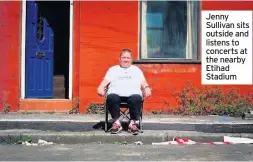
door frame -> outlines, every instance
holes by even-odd
[[[26,72],[25,74],[26,69],[25,68],[26,57],[26,52],[25,48],[26,44],[26,0],[22,0],[22,24],[21,47],[21,99],[28,99],[30,98],[25,98],[25,81],[26,83],[25,76]],[[70,18],[69,40],[69,95],[67,100],[72,100],[73,82],[73,17],[73,0],[69,0],[70,2]],[[46,99],[40,99],[43,100],[48,100]],[[56,100],[58,100],[57,98]]]

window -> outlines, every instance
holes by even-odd
[[[141,44],[140,53],[141,59],[194,59],[194,60],[198,59],[197,54],[197,40],[199,5],[199,1],[141,1],[141,16],[140,35],[141,33],[140,46]]]

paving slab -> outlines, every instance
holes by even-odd
[[[137,135],[133,135],[127,132],[123,131],[118,134],[114,134],[106,133],[102,131],[75,132],[71,132],[65,131],[60,132],[44,131],[28,129],[14,129],[10,130],[0,130],[0,140],[4,140],[6,141],[11,138],[12,139],[19,139],[23,136],[24,137],[31,137],[34,143],[40,139],[59,144],[76,144],[99,143],[108,143],[121,142],[125,141],[128,143],[133,143],[139,141],[143,142],[145,144],[152,144],[152,142],[160,142],[171,141],[175,137],[183,138],[187,138],[194,141],[201,142],[214,142],[212,141],[222,142],[224,137],[224,136],[239,137],[253,138],[253,134],[231,133],[205,133],[190,131],[146,131]]]
[[[104,115],[92,114],[31,114],[11,113],[6,114],[0,114],[0,130],[15,129],[32,129],[46,131],[69,131],[78,132],[100,130],[104,130]],[[164,130],[173,131],[192,131],[210,133],[253,133],[253,120],[242,120],[241,118],[237,118],[222,116],[186,116],[166,115],[143,115],[143,130],[155,130],[160,131]],[[124,129],[127,129],[127,123],[123,123]]]
[[[158,115],[150,114],[147,114],[143,115],[143,122],[146,123],[153,123],[151,122],[160,123],[173,123],[204,124],[253,124],[253,119],[251,120],[243,120],[239,117],[234,118],[236,117],[216,116],[192,116],[170,115],[162,114]],[[43,113],[37,114],[29,114],[15,113],[11,113],[3,114],[5,113],[0,113],[0,121],[62,121],[83,122],[97,122],[105,119],[105,115],[101,114],[66,114],[62,113],[48,114]]]
[[[53,145],[37,147],[25,146],[18,146],[14,145],[10,146],[0,146],[0,160],[3,161],[253,161],[253,145],[212,145],[214,146],[206,145],[175,145],[169,146],[137,145],[130,144],[126,145],[106,144],[78,144],[76,145]]]

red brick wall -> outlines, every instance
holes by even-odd
[[[253,10],[253,2],[251,1],[241,1],[237,0],[239,1],[203,1],[202,4],[202,10]]]
[[[136,56],[137,52],[138,30],[138,19],[137,15],[138,11],[138,3],[130,1],[121,2],[113,1],[110,2],[106,1],[101,2],[81,1],[80,12],[80,73],[80,109],[83,113],[90,102],[100,102],[102,101],[97,95],[96,89],[100,82],[108,67],[114,64],[118,63],[118,56],[121,49],[126,47],[131,48]]]
[[[0,57],[1,55],[0,62],[0,112],[4,111],[5,104],[9,104],[11,107],[11,111],[18,111],[19,89],[19,61],[20,51],[21,29],[21,2],[15,1],[0,1]]]
[[[154,88],[153,97],[147,100],[145,106],[145,110],[150,111],[154,110],[163,111],[167,111],[169,106],[175,107],[176,103],[175,99],[172,97],[171,88],[175,88],[177,89],[185,85],[188,80],[197,86],[201,86],[201,64],[197,65],[189,64],[190,65],[170,64],[150,64],[148,65],[140,65],[152,87]],[[253,10],[253,2],[245,1],[202,1],[202,10]],[[220,86],[225,90],[232,88],[239,89],[240,93],[245,94],[248,92],[253,92],[253,85],[243,86],[245,85],[239,86],[226,86]],[[169,104],[165,104],[165,102],[169,102]]]
[[[132,49],[137,60],[138,52],[138,2],[130,1],[121,2],[113,1],[109,2],[87,1],[74,1],[74,52],[73,95],[75,101],[79,95],[80,103],[80,111],[84,113],[89,103],[102,102],[103,100],[97,96],[96,89],[105,73],[110,66],[118,63],[118,56],[121,49],[126,47]],[[0,65],[0,111],[3,111],[3,104],[11,104],[11,111],[17,111],[19,102],[19,80],[20,76],[19,71],[20,64],[21,24],[21,2],[4,2],[0,1],[0,50],[1,54]],[[170,91],[171,88],[181,88],[188,80],[200,87],[201,79],[201,64],[194,65],[172,64],[150,64],[148,65],[138,65],[144,72],[148,81],[154,90],[151,98],[146,100],[144,107],[145,111],[162,110],[166,111],[169,105],[163,104],[165,102],[175,103]],[[224,9],[253,9],[253,2],[246,1],[240,2],[203,1],[202,6],[203,10]],[[243,92],[253,91],[252,86],[235,86]],[[224,86],[225,89],[232,86]]]
[[[90,103],[98,103],[104,101],[98,97],[96,89],[109,66],[116,65],[120,49],[126,47],[131,48],[134,52],[134,56],[137,60],[138,50],[138,2],[81,2],[80,37],[80,103],[81,101],[80,110],[84,113],[87,107]],[[139,64],[138,66],[142,69],[148,81],[153,88],[153,96],[145,101],[144,110],[150,112],[154,110],[161,111],[159,110],[167,111],[168,107],[169,107],[176,103],[171,93],[171,88],[182,88],[188,80],[197,86],[201,86],[201,64]],[[202,1],[202,10],[225,9],[253,9],[253,2],[236,2]],[[233,86],[239,89],[242,93],[250,91],[253,91],[252,86]],[[233,87],[231,86],[223,86],[224,90]],[[169,102],[171,104],[165,104],[165,102]]]

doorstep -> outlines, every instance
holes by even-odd
[[[25,111],[34,112],[69,112],[72,108],[72,100],[64,99],[22,99],[24,100],[20,100],[19,108],[19,112],[27,112]]]

